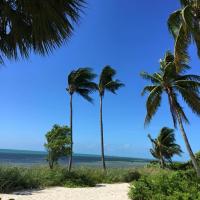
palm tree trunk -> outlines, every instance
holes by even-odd
[[[182,120],[178,111],[176,107],[175,105],[174,107],[174,103],[172,91],[169,89],[168,88],[167,92],[170,105],[171,113],[174,109],[178,120],[180,130],[182,135],[188,152],[190,156],[190,158],[191,160],[195,170],[196,170],[197,176],[198,177],[200,177],[200,167],[199,167],[193,152],[188,140],[185,130],[183,126]]]
[[[106,171],[105,159],[104,152],[104,141],[103,126],[103,121],[102,117],[103,119],[102,114],[103,114],[102,111],[102,95],[100,95],[100,122],[101,136],[101,157],[104,171]]]
[[[196,171],[198,177],[200,177],[200,167],[198,165],[197,161],[193,152],[189,143],[185,130],[183,126],[182,121],[178,113],[178,119],[180,130],[182,134],[184,141],[186,145],[187,151],[188,151],[193,165]]]
[[[73,120],[72,122],[73,118],[73,111],[72,98],[72,94],[70,94],[70,128],[71,134],[70,149],[70,154],[68,167],[68,171],[70,172],[72,167],[73,153]]]

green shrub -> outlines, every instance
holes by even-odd
[[[149,176],[145,175],[141,177],[138,181],[132,183],[129,194],[129,197],[133,200],[200,200],[200,180],[197,179],[195,174],[193,171],[189,170],[185,172],[174,172],[168,173],[164,172],[156,175],[151,175]]]
[[[31,189],[36,188],[39,186],[39,182],[37,178],[38,177],[33,176],[33,175],[31,172],[31,171],[24,169],[22,170],[16,167],[12,168],[0,168],[0,192],[4,192],[4,193],[15,190],[27,189]]]
[[[131,171],[125,174],[123,179],[125,183],[126,182],[131,182],[135,180],[137,181],[141,176],[139,172],[137,171]]]
[[[131,182],[135,180],[138,180],[140,176],[140,173],[137,171],[133,169],[128,169],[124,168],[120,169],[121,168],[115,169],[108,169],[106,173],[103,172],[102,169],[96,168],[78,168],[74,171],[80,174],[83,174],[89,177],[95,181],[97,183],[114,183],[127,182]]]
[[[96,168],[75,168],[70,174],[66,168],[61,167],[57,167],[51,170],[49,168],[45,167],[0,167],[0,193],[7,193],[18,190],[27,189],[31,189],[42,188],[52,186],[78,187],[92,187],[99,183],[109,183],[126,182],[130,182],[139,179],[140,173],[132,169],[109,169],[105,174],[102,169]]]
[[[169,169],[176,170],[186,170],[191,168],[191,166],[187,163],[183,163],[176,162],[172,163],[169,167],[171,168]]]

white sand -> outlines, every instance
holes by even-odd
[[[128,196],[127,195],[129,187],[129,184],[123,183],[121,184],[102,184],[92,188],[71,188],[55,187],[42,190],[32,191],[21,192],[16,194],[17,193],[10,195],[4,194],[0,194],[0,198],[2,198],[2,200],[7,200],[11,198],[12,198],[16,200],[128,200]]]

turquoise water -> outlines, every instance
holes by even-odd
[[[47,165],[46,158],[46,152],[34,151],[14,150],[0,150],[0,164],[3,165],[20,165],[24,166],[43,165]],[[147,159],[137,158],[117,157],[113,156],[106,156],[106,161],[108,166],[113,167],[134,167],[143,166],[150,162],[152,160]],[[81,166],[92,166],[96,167],[101,166],[101,157],[97,155],[76,154],[75,154],[73,159],[74,165]],[[59,164],[63,165],[67,165],[67,158],[63,158],[59,160]]]

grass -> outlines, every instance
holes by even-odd
[[[28,189],[32,189],[43,188],[53,186],[78,187],[92,187],[100,183],[113,183],[126,182],[130,182],[134,180],[138,180],[140,177],[140,173],[135,169],[129,169],[125,168],[119,169],[109,169],[105,174],[102,169],[94,168],[75,168],[70,174],[65,167],[58,167],[52,170],[46,167],[10,167],[0,166],[0,193],[8,193],[19,190]]]

